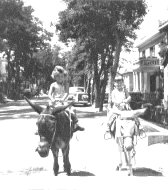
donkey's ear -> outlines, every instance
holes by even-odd
[[[68,107],[72,105],[71,103],[67,105],[63,105],[55,107],[52,111],[52,114],[55,115],[60,112],[64,110]]]
[[[28,98],[24,96],[24,98],[28,103],[34,110],[36,112],[39,114],[42,112],[43,108],[40,106],[30,101]]]

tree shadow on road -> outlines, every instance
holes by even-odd
[[[35,112],[33,112],[31,108],[26,108],[28,109],[16,110],[9,110],[1,111],[0,114],[0,118],[1,120],[12,119],[26,119],[31,118],[31,119],[39,117],[37,116],[39,115]]]
[[[96,112],[82,111],[77,110],[76,112],[78,117],[81,118],[93,118],[98,116],[102,117],[100,116],[107,116],[107,111],[100,112]]]
[[[6,104],[1,104],[0,107],[0,118],[1,120],[12,119],[29,119],[37,118],[38,116],[38,114],[30,107],[26,101],[22,100],[22,101],[11,102]],[[93,118],[99,116],[106,116],[107,114],[107,112],[106,111],[100,112],[95,112],[93,109],[92,111],[86,110],[81,110],[77,108],[76,109],[77,117],[80,118]],[[30,100],[32,101],[39,105],[43,107],[47,106],[48,103],[47,100],[38,100],[34,99],[36,100]]]
[[[143,168],[135,168],[133,171],[134,176],[139,176],[137,177],[143,176],[141,177],[148,176],[162,176],[164,175],[160,172],[149,168],[141,167]]]

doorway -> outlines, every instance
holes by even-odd
[[[155,92],[156,90],[156,76],[155,75],[151,75],[150,78],[150,92]]]

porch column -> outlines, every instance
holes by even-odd
[[[136,91],[139,91],[138,78],[138,72],[135,73],[136,83]]]
[[[148,83],[147,78],[147,73],[144,73],[144,91],[147,92],[147,81]]]
[[[141,71],[139,76],[140,78],[140,91],[141,93],[144,89],[143,88],[144,81],[143,83],[143,72]]]
[[[125,78],[125,83],[126,87],[128,90],[129,92],[130,90],[129,80],[129,76],[130,75],[126,76],[125,76],[124,80]]]
[[[158,75],[156,78],[156,88],[157,90],[160,86],[159,85],[160,80]]]
[[[133,91],[136,91],[136,81],[135,72],[133,72]]]

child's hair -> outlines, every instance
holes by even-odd
[[[68,74],[66,70],[61,66],[55,66],[54,70],[52,72],[51,76],[54,80],[56,77],[56,76],[64,74],[63,75],[65,80],[67,80]]]

